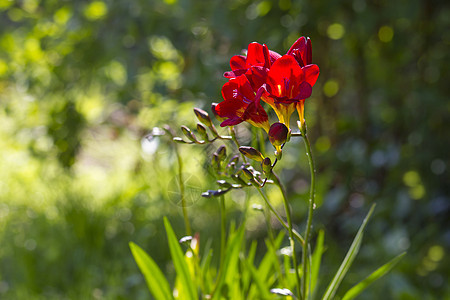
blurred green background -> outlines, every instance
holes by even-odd
[[[177,168],[173,147],[166,137],[149,140],[143,138],[155,126],[169,124],[180,133],[179,125],[195,126],[194,106],[209,109],[210,103],[221,101],[222,73],[229,69],[228,60],[253,41],[265,43],[273,50],[284,54],[300,35],[310,36],[313,44],[313,61],[321,68],[321,74],[306,105],[306,116],[316,158],[318,178],[315,230],[325,228],[327,248],[320,283],[325,286],[336,270],[371,203],[377,202],[376,212],[370,224],[359,256],[343,284],[342,291],[400,252],[409,252],[394,271],[362,295],[363,299],[422,299],[450,299],[448,251],[450,247],[449,206],[450,93],[449,84],[450,2],[434,0],[256,1],[132,0],[114,1],[0,0],[0,299],[149,299],[150,295],[128,248],[128,241],[134,241],[152,254],[169,277],[173,275],[162,223],[162,216],[168,216],[179,236],[183,236],[183,223],[174,180]],[[208,174],[208,155],[218,147],[218,143],[208,147],[179,145],[191,180],[189,212],[194,230],[200,232],[203,245],[209,237],[217,236],[219,208],[215,199],[201,199],[200,192],[215,187]],[[304,228],[309,175],[302,142],[294,139],[285,149],[283,179],[287,184],[299,230]],[[262,239],[265,234],[264,217],[250,210],[247,239]],[[246,195],[238,192],[227,198],[230,216],[240,223]],[[246,125],[240,125],[238,131],[244,135],[243,143],[252,144]],[[260,199],[251,193],[249,203],[260,203]]]

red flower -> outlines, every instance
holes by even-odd
[[[267,75],[267,92],[262,99],[274,109],[280,121],[289,127],[289,120],[292,113],[297,108],[301,121],[303,122],[303,115],[300,115],[303,109],[304,100],[312,95],[312,87],[315,83],[319,75],[319,69],[317,65],[310,64],[302,67],[301,65],[307,59],[308,55],[303,59],[300,51],[295,50],[291,53],[297,53],[297,58],[293,55],[285,55],[274,62]]]
[[[223,73],[230,81],[223,86],[222,93],[224,101],[218,104],[214,110],[221,117],[226,119],[220,126],[235,125],[245,121],[269,131],[268,115],[260,104],[260,99],[269,104],[275,111],[280,122],[284,124],[289,128],[289,120],[292,113],[297,109],[302,125],[304,121],[304,100],[311,96],[312,88],[318,78],[319,70],[317,65],[311,64],[312,60],[311,40],[301,36],[291,47],[286,55],[282,56],[275,52],[268,50],[267,46],[255,42],[248,45],[247,56],[239,55],[233,56],[230,61],[231,71]]]
[[[253,88],[256,92],[265,82],[267,73],[272,63],[281,56],[277,53],[269,50],[265,44],[262,45],[258,43],[254,42],[249,44],[247,54],[247,56],[239,55],[233,56],[230,60],[230,66],[232,70],[224,73],[224,77],[229,78],[235,78],[241,75],[245,74]]]
[[[245,75],[240,75],[240,76],[233,78],[222,87],[222,95],[225,100],[221,102],[214,108],[216,113],[221,117],[227,119],[221,123],[221,127],[236,125],[244,121],[246,121],[255,126],[263,128],[268,131],[270,127],[267,114],[260,103],[260,98],[264,91],[264,87],[260,87],[256,93],[254,91],[249,81]]]

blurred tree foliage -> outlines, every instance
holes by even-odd
[[[316,196],[323,201],[317,211],[316,228],[325,227],[330,254],[322,272],[331,278],[370,202],[378,202],[377,210],[358,261],[360,268],[347,276],[350,285],[394,254],[407,250],[409,255],[388,279],[376,284],[363,299],[376,299],[381,292],[390,299],[441,299],[450,293],[447,283],[449,259],[445,254],[450,247],[449,212],[450,124],[449,83],[450,7],[448,2],[435,0],[270,1],[227,0],[200,1],[184,0],[77,1],[0,0],[0,287],[0,297],[7,299],[52,299],[70,298],[147,299],[148,292],[127,248],[129,239],[147,246],[165,267],[168,259],[161,227],[163,214],[180,218],[180,211],[166,192],[168,179],[175,176],[175,159],[165,139],[138,142],[153,126],[194,124],[192,108],[220,101],[220,91],[229,58],[255,40],[283,54],[300,35],[309,35],[313,43],[313,61],[321,67],[321,74],[307,105],[307,120],[315,145],[319,183]],[[303,229],[308,177],[303,150],[287,149],[284,178],[288,183],[298,226]],[[192,209],[194,228],[208,236],[215,228],[216,204],[200,199]],[[205,186],[201,158],[208,150],[191,147],[186,149],[191,166]],[[241,205],[230,203],[237,215]],[[259,236],[257,230],[248,233],[255,238]],[[173,274],[169,264],[166,272]]]

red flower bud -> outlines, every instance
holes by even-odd
[[[277,146],[280,146],[286,142],[288,137],[289,129],[282,123],[278,123],[278,122],[271,125],[268,135],[270,141],[277,149],[278,150]]]

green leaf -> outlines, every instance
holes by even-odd
[[[165,216],[164,218],[164,223],[168,240],[171,255],[177,275],[177,278],[180,282],[183,291],[179,291],[186,295],[187,299],[197,300],[198,299],[196,286],[193,282],[183,253],[180,246],[177,238],[169,222]]]
[[[317,284],[322,255],[324,251],[324,231],[320,230],[318,235],[315,249],[313,255],[312,253],[311,280],[311,289],[313,295],[315,288]]]
[[[210,291],[212,285],[213,287],[213,277],[211,274],[210,265],[213,255],[213,251],[214,250],[210,249],[205,257],[202,262],[201,266],[203,282],[204,282],[205,290],[208,294]]]
[[[221,299],[221,293],[224,283],[231,284],[234,280],[237,273],[237,269],[238,265],[240,249],[244,238],[245,226],[243,223],[240,228],[235,233],[234,230],[234,226],[231,226],[230,232],[233,232],[233,233],[229,235],[230,239],[230,243],[227,245],[226,254],[224,260],[223,269],[221,273],[219,273],[219,277],[216,284],[214,291],[213,299]]]
[[[244,259],[245,266],[250,273],[259,293],[259,297],[256,299],[265,299],[270,298],[269,288],[268,284],[264,282],[257,271],[255,267],[246,260]]]
[[[265,299],[271,296],[269,292],[269,287],[273,285],[277,278],[283,275],[280,275],[281,269],[276,251],[280,246],[283,240],[284,236],[284,232],[282,230],[274,241],[274,245],[267,239],[265,240],[267,251],[262,260],[257,270],[252,263],[252,269],[248,268],[252,277],[254,284],[250,284],[250,289],[248,295],[247,295],[249,299],[254,299],[255,297],[259,300],[262,296],[264,300]],[[255,280],[255,276],[258,276],[257,280]],[[254,294],[259,293],[258,297]]]
[[[266,280],[271,272],[272,271],[272,267],[274,263],[278,263],[277,261],[278,259],[275,254],[275,258],[272,254],[271,251],[267,251],[260,264],[258,270],[258,276],[259,276],[263,279],[261,280]],[[279,248],[284,237],[284,233],[280,231],[280,234],[279,234],[274,242],[275,242],[274,248],[277,249]]]
[[[130,241],[129,246],[133,256],[140,270],[143,274],[146,281],[149,289],[153,296],[157,299],[173,299],[172,293],[169,284],[165,278],[163,274],[157,265],[154,261],[144,250],[134,243]]]
[[[375,208],[375,204],[373,204],[359,229],[345,257],[337,272],[330,283],[322,299],[324,300],[328,300],[333,298],[340,284],[347,272],[351,266],[355,258],[359,251],[362,240],[364,230]]]
[[[250,247],[246,259],[245,257],[246,262],[244,263],[249,264],[253,266],[257,248],[257,244],[256,240],[252,241],[252,242]],[[242,275],[242,288],[245,294],[245,292],[249,289],[251,281],[251,273],[249,272],[243,272]]]
[[[366,289],[372,283],[383,276],[387,273],[402,259],[406,252],[403,252],[376,270],[366,278],[347,291],[342,300],[349,300],[353,299]]]

